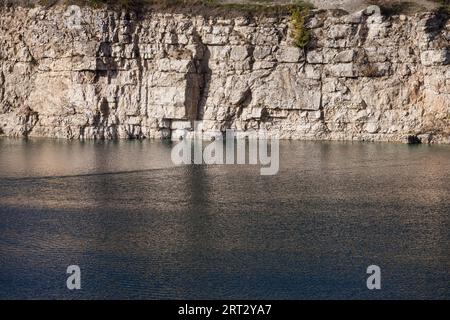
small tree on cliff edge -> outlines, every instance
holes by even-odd
[[[293,6],[291,16],[291,20],[293,28],[292,34],[293,40],[293,45],[294,45],[300,48],[305,48],[311,40],[311,33],[306,27],[306,23],[308,18],[310,14],[311,5],[303,2],[300,2]]]

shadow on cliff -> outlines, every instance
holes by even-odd
[[[426,21],[425,26],[425,30],[430,36],[430,41],[439,40],[438,37],[441,35],[443,35],[443,31],[446,25],[450,18],[450,14],[448,12],[442,11],[440,10],[433,15]],[[441,37],[444,42],[444,45],[448,44],[448,40],[443,37]]]
[[[107,77],[108,84],[110,84],[112,79],[117,78],[118,74],[118,63],[112,55],[112,42],[102,42],[99,47],[96,57],[96,66],[97,76],[96,80],[98,81],[100,77]]]
[[[209,65],[211,56],[211,53],[208,46],[204,45],[200,36],[197,31],[194,31],[193,37],[196,44],[197,48],[201,50],[201,57],[194,57],[194,61],[197,77],[196,76],[197,82],[196,89],[198,89],[197,101],[196,105],[195,116],[195,120],[202,120],[203,118],[206,105],[209,94],[211,80],[212,78],[212,71]],[[187,84],[187,90],[190,90],[191,85]],[[193,93],[187,92],[188,95]]]

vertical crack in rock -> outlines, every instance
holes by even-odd
[[[4,86],[5,82],[5,78],[2,70],[1,69],[2,64],[0,64],[0,104],[3,101],[4,97],[5,90]]]
[[[201,52],[201,59],[198,60],[196,64],[198,73],[200,77],[199,78],[198,88],[199,88],[195,120],[202,120],[204,115],[205,108],[209,95],[210,85],[212,77],[212,71],[209,65],[210,61],[211,53],[207,45],[204,44],[198,32],[194,29],[193,39],[195,44]]]
[[[143,84],[144,70],[143,61],[141,56],[140,49],[140,37],[141,25],[137,25],[134,29],[133,34],[134,32],[133,45],[133,55],[137,65],[138,72],[137,76],[138,94],[137,96],[139,100],[138,105],[137,113],[142,118],[146,117],[147,110],[146,105],[143,105],[144,102],[142,96],[143,96],[144,82]],[[142,132],[142,127],[143,125],[141,121],[140,125],[135,125],[134,128],[138,130],[138,133],[134,133],[134,137],[138,138],[142,138],[143,133]]]
[[[358,39],[358,47],[363,47],[366,42],[368,36],[369,30],[367,23],[367,16],[363,15],[362,18],[361,24],[358,27],[356,38]]]

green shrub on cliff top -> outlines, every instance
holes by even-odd
[[[307,46],[311,39],[311,33],[306,27],[306,23],[309,16],[310,15],[311,5],[303,2],[300,2],[294,5],[292,9],[291,20],[293,28],[292,34],[293,38],[293,44],[298,47],[303,48]]]

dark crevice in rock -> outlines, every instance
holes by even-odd
[[[432,41],[437,40],[438,37],[442,35],[443,30],[450,18],[450,15],[446,13],[438,12],[432,15],[431,15],[429,19],[425,22],[425,31],[429,34],[431,42]],[[447,43],[448,45],[448,41],[447,39]]]
[[[407,138],[407,143],[410,144],[421,144],[422,142],[420,138],[416,135],[409,135]]]
[[[367,20],[368,16],[363,14],[361,18],[362,19],[356,36],[358,40],[358,46],[363,46],[366,42],[369,30],[367,23]]]
[[[30,107],[24,107],[18,114],[19,118],[19,122],[22,126],[20,130],[23,136],[28,136],[32,131],[35,126],[39,120],[39,114],[31,109]]]
[[[105,98],[103,98],[100,104],[100,112],[103,119],[106,120],[108,118],[110,111],[109,105],[107,99]]]
[[[200,36],[195,30],[193,37],[196,44],[201,47],[202,51],[202,58],[198,61],[197,70],[200,75],[199,92],[199,97],[197,106],[196,111],[196,120],[202,120],[205,108],[209,94],[210,83],[212,78],[212,71],[209,65],[210,61],[211,53],[207,45],[204,45]]]
[[[139,32],[141,28],[141,26],[140,25],[136,26],[137,25],[133,25],[133,30],[131,31],[134,35],[133,42],[133,52],[134,58],[136,62],[138,70],[137,80],[139,91],[139,102],[142,100],[142,91],[143,83],[144,69],[143,62],[144,64],[140,51],[140,46],[139,48],[140,42]],[[141,104],[141,103],[139,103],[139,108],[138,113],[142,115],[142,110],[140,110]],[[144,110],[145,112],[146,114],[146,110]]]
[[[0,102],[2,102],[4,98],[5,88],[4,90],[5,78],[3,73],[0,69]]]
[[[221,126],[222,131],[226,131],[226,130],[231,128],[233,124],[234,123],[240,118],[243,112],[243,110],[247,108],[251,103],[253,98],[251,89],[249,87],[243,94],[240,101],[234,106],[230,106],[228,109],[228,112],[226,117]],[[267,116],[266,120],[270,119]]]

